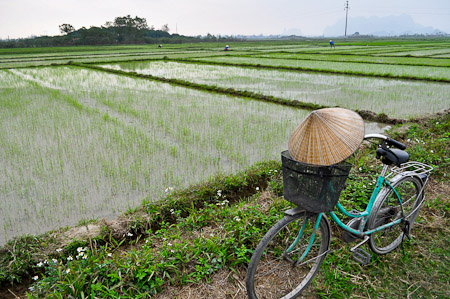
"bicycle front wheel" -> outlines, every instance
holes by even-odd
[[[317,273],[329,249],[330,241],[330,227],[327,219],[323,213],[318,224],[317,220],[320,214],[314,214],[305,212],[292,216],[285,216],[268,231],[255,250],[248,267],[246,282],[248,297],[252,299],[271,298],[295,298],[309,285]]]
[[[402,218],[409,222],[409,232],[410,232],[419,211],[423,196],[422,187],[423,185],[420,179],[414,176],[401,178],[392,184],[401,199],[401,203],[392,188],[386,187],[384,188],[375,202],[371,215],[368,220],[368,229],[374,229],[380,226]],[[403,229],[405,224],[400,223],[371,234],[369,244],[372,250],[378,254],[386,254],[397,248],[402,242],[404,235]]]

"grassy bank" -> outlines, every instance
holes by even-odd
[[[219,177],[183,190],[167,190],[167,199],[156,203],[144,202],[142,206],[130,211],[115,221],[88,221],[76,229],[67,229],[38,236],[28,236],[12,240],[0,250],[0,266],[1,298],[15,292],[20,295],[27,289],[29,298],[101,297],[106,298],[145,298],[152,296],[163,298],[185,298],[194,291],[197,297],[208,298],[245,297],[243,283],[247,264],[256,245],[265,233],[282,215],[282,211],[291,206],[282,197],[280,162],[270,161],[258,164],[236,175]],[[398,250],[386,256],[373,256],[369,266],[362,266],[352,260],[348,245],[338,239],[342,231],[333,226],[332,250],[326,259],[321,271],[308,291],[310,296],[324,298],[373,297],[379,298],[410,297],[442,298],[450,296],[448,279],[450,266],[449,239],[449,182],[450,118],[447,114],[424,122],[396,126],[389,135],[407,143],[412,160],[427,162],[435,166],[433,179],[427,190],[428,199],[420,214],[413,232],[413,239],[406,242],[404,252]],[[355,166],[343,194],[342,202],[347,208],[363,206],[369,192],[365,187],[370,185],[379,168],[372,148],[366,146],[351,158]],[[77,237],[76,231],[92,232],[91,236]]]

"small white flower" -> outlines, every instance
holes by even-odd
[[[172,209],[170,210],[171,214],[174,214],[174,212],[175,214],[174,209]]]
[[[362,167],[359,167],[359,171],[362,171]]]
[[[173,191],[173,187],[167,187],[165,190],[166,193]]]
[[[273,171],[276,173],[279,171],[275,170]]]
[[[34,287],[30,286],[32,287],[27,288],[29,289],[29,291],[33,292],[34,291]]]
[[[436,124],[439,124],[439,122],[436,122]]]
[[[66,269],[65,271],[67,274],[70,273],[70,269]]]
[[[112,257],[112,253],[108,253],[107,255],[108,257]]]
[[[42,267],[44,264],[41,262],[40,261],[37,265],[37,267]]]
[[[235,218],[234,216],[234,220],[237,222],[238,222],[242,219],[241,218],[240,219],[237,215]]]
[[[37,275],[32,278],[32,279],[36,281],[36,279],[37,281],[39,277]]]
[[[258,187],[255,188],[257,192],[258,191],[261,189]]]
[[[46,260],[45,259],[43,263],[46,264],[49,262]]]
[[[212,233],[210,233],[210,237],[214,237],[214,234]]]
[[[145,241],[146,245],[149,241],[147,238]]]
[[[176,252],[174,250],[170,250],[172,254],[173,253]]]
[[[132,233],[128,232],[127,235],[128,237],[132,237],[134,235]]]
[[[56,259],[52,259],[53,264],[54,263],[57,263],[59,261]]]
[[[222,190],[218,190],[217,192],[217,196],[221,197],[222,195]]]
[[[81,258],[83,259],[87,259],[87,255],[85,255]]]
[[[407,142],[410,142],[411,140],[412,139],[407,139]]]
[[[173,244],[169,242],[167,244],[168,246],[172,246]]]
[[[77,252],[79,252],[79,253],[87,250],[85,249],[87,248],[79,247],[77,248]]]
[[[429,151],[432,153],[434,153],[434,151],[432,150]]]
[[[72,255],[71,257],[70,255],[67,259],[68,261],[72,261],[73,259]]]
[[[62,251],[62,250],[63,249],[60,248],[56,249],[56,253],[57,251],[58,253]]]

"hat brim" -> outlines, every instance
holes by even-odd
[[[312,112],[293,132],[290,137],[288,147],[291,157],[297,161],[303,163],[320,166],[329,166],[340,162],[346,159],[354,153],[359,147],[364,137],[365,128],[363,119],[356,112],[342,108],[324,108]]]

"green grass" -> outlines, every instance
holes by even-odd
[[[164,45],[163,54],[152,45],[0,50],[0,68],[22,67],[0,71],[0,120],[3,129],[0,134],[0,178],[2,238],[22,225],[44,231],[54,226],[54,218],[81,226],[72,229],[66,228],[40,235],[16,237],[0,248],[0,297],[10,295],[9,288],[18,288],[20,297],[30,286],[29,298],[97,297],[102,298],[146,298],[155,294],[182,294],[185,289],[212,289],[218,276],[225,274],[218,288],[231,296],[245,296],[242,283],[250,256],[262,236],[290,205],[282,199],[282,183],[278,152],[285,148],[288,135],[304,116],[295,109],[250,100],[263,99],[264,95],[248,90],[195,82],[194,78],[167,78],[116,71],[96,71],[97,66],[76,66],[27,68],[32,65],[78,63],[94,63],[150,59],[160,60],[200,58],[206,70],[236,70],[241,68],[217,66],[215,60],[238,61],[253,74],[240,76],[246,84],[252,84],[255,77],[274,72],[311,75],[304,70],[329,78],[330,65],[350,81],[361,75],[387,78],[385,83],[394,84],[393,78],[435,80],[442,71],[448,77],[448,66],[431,68],[436,74],[417,74],[428,68],[401,64],[439,65],[446,59],[416,58],[410,55],[443,56],[449,39],[400,39],[337,40],[337,51],[330,51],[327,40],[317,40],[239,42],[230,44],[232,51],[225,53],[221,43]],[[332,250],[310,290],[311,296],[323,298],[375,297],[380,298],[445,298],[449,297],[449,202],[449,117],[447,113],[438,117],[396,127],[388,134],[408,145],[411,159],[432,164],[435,168],[433,179],[427,189],[427,201],[414,228],[413,239],[405,244],[405,254],[400,249],[386,256],[373,258],[369,266],[363,267],[352,260],[348,245],[339,241],[341,231],[334,225]],[[355,165],[342,196],[342,202],[348,209],[364,207],[373,179],[379,169],[372,147],[366,146],[351,159]],[[89,198],[96,199],[97,208],[117,207],[114,197],[129,210],[116,220],[98,221],[87,203]],[[253,66],[243,61],[250,58],[236,56],[255,54],[291,59],[254,58]],[[97,233],[89,238],[74,238],[72,234],[88,228]],[[396,63],[389,71],[369,62]],[[409,95],[413,101],[422,101],[419,87]],[[190,74],[199,76],[200,64],[191,64]],[[74,207],[80,208],[82,217],[70,220],[74,213]],[[241,140],[230,142],[227,134],[243,136]],[[218,156],[227,156],[225,166],[221,166]],[[265,100],[276,101],[287,99],[268,96]],[[281,149],[269,143],[278,138]],[[423,91],[430,97],[436,98],[435,91]],[[262,158],[278,160],[254,164]],[[26,225],[21,215],[34,221]],[[187,169],[188,173],[178,177],[178,171]],[[296,61],[296,55],[310,60]],[[217,173],[223,173],[210,179],[204,178]],[[291,66],[301,61],[304,67]],[[214,170],[205,177],[205,169]],[[8,201],[14,194],[16,201]],[[217,294],[203,297],[216,298]]]
[[[59,244],[47,235],[35,237],[31,243],[28,237],[10,242],[3,250],[0,272],[3,283],[38,276],[32,286],[31,298],[50,298],[94,296],[102,298],[144,298],[171,288],[179,289],[187,285],[199,287],[211,282],[219,271],[229,271],[241,279],[253,250],[270,226],[282,216],[282,211],[291,206],[280,197],[282,193],[281,169],[278,161],[256,165],[248,170],[232,176],[221,176],[206,182],[170,194],[165,201],[144,203],[141,207],[126,214],[128,221],[123,223],[120,228],[105,225],[101,235],[91,240],[72,242],[57,252]],[[364,267],[353,261],[349,250],[350,246],[339,240],[340,230],[333,224],[333,235],[332,250],[328,255],[320,272],[309,291],[312,295],[322,298],[353,298],[370,296],[380,298],[407,297],[431,297],[444,298],[449,296],[448,277],[450,257],[446,249],[450,243],[448,227],[449,222],[448,211],[449,198],[447,192],[431,189],[442,183],[449,188],[447,175],[450,165],[444,163],[436,172],[427,192],[429,196],[427,203],[422,209],[413,231],[413,239],[405,243],[404,252],[399,249],[385,256],[373,256],[371,264]],[[417,146],[410,138],[419,137],[441,159],[449,149],[448,134],[450,119],[448,115],[421,123],[396,128],[391,134],[411,147],[413,160],[429,159],[428,152],[414,151]],[[355,166],[341,201],[347,206],[362,207],[368,192],[361,192],[372,180],[373,175],[379,170],[372,147],[366,147],[351,158]],[[419,127],[422,135],[417,135]]]

